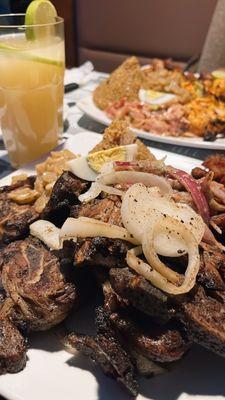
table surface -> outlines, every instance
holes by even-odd
[[[78,101],[90,94],[99,83],[107,74],[95,73],[93,79],[92,79],[78,89],[65,95],[65,102],[67,111],[66,114],[66,119],[64,122],[64,131],[67,137],[83,130],[88,130],[100,133],[104,133],[105,126],[89,118],[80,111],[76,105]],[[160,149],[195,158],[204,160],[208,155],[213,153],[213,151],[202,149],[198,149],[179,146],[156,142],[148,140],[142,140],[145,144],[151,147]],[[14,170],[10,164],[4,145],[3,141],[0,137],[0,179],[14,171]],[[67,70],[67,79],[71,72]],[[0,400],[5,400],[1,397],[0,395]]]

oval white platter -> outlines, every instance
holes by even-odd
[[[0,394],[10,400],[129,400],[130,398],[120,387],[117,383],[103,375],[99,368],[86,358],[78,354],[74,357],[63,350],[56,329],[48,332],[38,332],[31,335],[26,369],[17,374],[0,376]],[[140,379],[140,393],[136,400],[224,400],[225,387],[224,372],[225,360],[195,345],[192,350],[168,373],[149,379]],[[101,140],[102,135],[85,131],[75,134],[62,146],[76,153],[85,155],[95,145]],[[181,167],[188,172],[195,166],[200,165],[201,161],[160,150],[153,149],[153,152],[158,159],[167,156],[166,163],[177,167]],[[80,309],[71,315],[65,325],[68,330],[75,329],[80,332],[90,330],[90,324],[84,316],[84,310]],[[12,174],[0,181],[0,186],[10,184]],[[35,170],[31,167],[22,169],[31,175]],[[15,171],[13,175],[20,173],[20,171]]]
[[[136,133],[138,137],[149,140],[170,144],[188,147],[191,147],[216,150],[225,150],[225,138],[220,138],[213,142],[204,141],[200,138],[191,138],[166,136],[158,135],[141,130],[131,127],[132,130]],[[105,112],[101,110],[94,104],[92,94],[90,94],[78,102],[77,105],[81,111],[93,119],[107,126],[112,122],[107,116]]]

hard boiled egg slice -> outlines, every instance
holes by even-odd
[[[89,181],[95,181],[98,174],[101,170],[104,164],[114,161],[132,161],[136,158],[137,150],[137,144],[129,144],[131,145],[113,147],[112,149],[103,150],[93,153],[89,153],[88,156],[81,157],[68,161],[66,165],[68,170],[74,173],[78,178],[83,179]]]
[[[140,101],[154,106],[160,106],[170,102],[174,100],[177,96],[171,93],[157,92],[159,91],[141,89],[139,91],[139,97]]]
[[[216,79],[225,79],[225,68],[221,68],[216,70],[215,70],[211,72],[212,76]]]

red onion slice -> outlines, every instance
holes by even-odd
[[[178,180],[185,188],[191,195],[194,203],[196,206],[199,213],[202,217],[206,224],[208,225],[210,220],[210,212],[208,203],[204,194],[201,187],[200,187],[195,179],[190,175],[184,171],[172,167],[168,167],[167,169],[167,173],[172,177]]]

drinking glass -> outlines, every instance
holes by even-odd
[[[49,24],[25,26],[25,14],[10,14],[8,15],[0,15],[0,121],[3,138],[12,165],[16,168],[35,159],[56,147],[63,127],[63,102],[65,61],[64,38],[64,23],[62,18],[57,17],[54,23]]]

